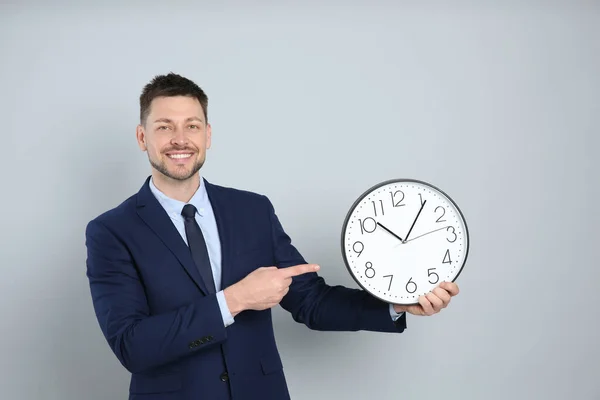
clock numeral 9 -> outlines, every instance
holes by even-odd
[[[434,284],[438,282],[439,281],[439,277],[437,273],[430,271],[437,269],[435,268],[429,268],[428,271],[429,283]],[[434,275],[436,277],[434,282],[431,281],[431,276]]]
[[[357,258],[358,256],[359,258],[364,249],[364,245],[362,242],[358,241],[354,243],[352,248],[354,252],[358,254]],[[357,245],[359,245],[359,249],[357,251]]]
[[[371,201],[371,202],[373,206],[374,212],[374,216],[377,216],[377,210],[376,203],[375,201]],[[384,215],[384,209],[383,200],[379,200],[381,208],[381,215]]]
[[[374,232],[376,228],[376,222],[373,218],[369,217],[363,220],[359,218],[359,222],[361,229],[361,234],[364,234],[365,232],[370,233]],[[369,221],[369,226],[367,226],[367,221]]]
[[[417,288],[417,284],[413,281],[412,280],[412,276],[407,283],[405,287],[406,291],[411,294],[416,292]],[[411,291],[409,288],[410,285],[411,287],[411,283],[413,287],[414,285],[414,289]]]
[[[403,206],[406,204],[401,204],[404,199],[405,196],[403,192],[399,190],[398,190],[394,192],[391,192],[390,190],[391,199],[393,207],[398,207]],[[395,198],[397,194],[401,194],[401,197],[397,202]]]
[[[455,228],[452,226],[450,226],[446,228],[447,231],[451,229],[452,231],[452,235],[454,235],[454,239],[452,240],[446,238],[448,242],[452,243],[456,241],[457,237],[456,233],[455,232]]]
[[[368,278],[373,278],[375,275],[375,271],[373,267],[371,262],[366,262],[365,267],[366,267],[365,272],[365,276]],[[369,272],[370,271],[372,272]]]

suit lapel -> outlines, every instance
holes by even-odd
[[[138,193],[137,202],[137,210],[138,214],[153,231],[174,254],[183,266],[191,278],[205,295],[208,293],[206,286],[191,256],[191,252],[174,225],[170,219],[167,213],[152,193],[149,186],[149,176]]]
[[[204,179],[206,189],[216,221],[221,247],[221,288],[223,289],[231,284],[229,280],[231,275],[231,257],[232,253],[231,248],[232,241],[231,234],[232,221],[230,220],[231,210],[227,210],[229,204],[225,195],[217,186],[213,185]]]

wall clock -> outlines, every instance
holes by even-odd
[[[377,298],[390,303],[407,305],[418,303],[419,296],[427,293],[444,281],[455,281],[463,269],[469,252],[469,235],[466,221],[459,207],[446,193],[429,183],[412,179],[395,179],[379,183],[365,191],[352,205],[343,223],[341,243],[343,259],[349,272],[358,285]]]

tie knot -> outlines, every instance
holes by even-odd
[[[186,204],[183,208],[181,213],[183,217],[187,219],[191,218],[195,218],[195,215],[197,210],[195,206],[191,204]]]

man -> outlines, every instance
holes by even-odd
[[[453,283],[443,283],[413,306],[389,305],[360,290],[328,285],[317,275],[318,265],[306,263],[284,231],[268,198],[259,194],[219,186],[208,182],[199,173],[211,143],[211,128],[207,116],[207,95],[189,79],[171,73],[156,77],[144,87],[140,100],[140,122],[136,134],[140,150],[147,152],[152,171],[138,193],[91,221],[86,228],[87,270],[93,303],[100,327],[112,350],[126,369],[131,372],[130,399],[282,400],[290,398],[281,360],[275,343],[270,309],[279,303],[297,321],[315,330],[401,332],[406,328],[406,312],[417,315],[431,315],[446,307],[459,288]]]

